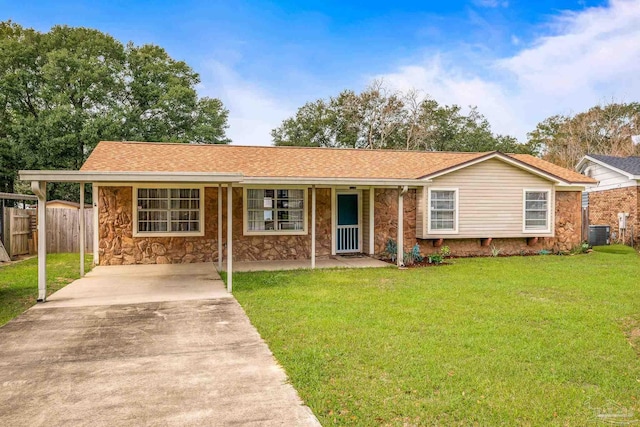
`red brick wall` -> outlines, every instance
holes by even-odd
[[[581,243],[581,192],[556,192],[555,219],[555,238],[542,238],[529,247],[525,238],[493,239],[491,244],[500,249],[502,254],[536,253],[543,249],[555,252],[568,251]],[[375,252],[377,257],[385,257],[384,252],[387,240],[391,238],[397,241],[397,205],[398,189],[375,189]],[[404,243],[405,251],[410,250],[417,242],[420,246],[422,255],[426,255],[436,252],[440,248],[434,248],[432,240],[416,239],[416,190],[409,190],[404,199]],[[491,256],[491,246],[481,246],[480,239],[445,239],[443,245],[449,246],[453,256]]]
[[[629,244],[631,237],[631,226],[634,232],[636,244],[640,239],[640,220],[639,216],[640,210],[640,187],[630,187],[593,192],[589,193],[589,225],[610,225],[613,241],[619,241],[618,212],[628,212],[630,215],[627,219],[627,235],[624,243]]]

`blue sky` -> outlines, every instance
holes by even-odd
[[[606,101],[640,101],[640,0],[529,1],[501,0],[441,1],[282,1],[276,2],[254,1],[81,1],[23,2],[0,0],[0,20],[8,19],[44,31],[56,24],[93,27],[109,33],[124,42],[153,43],[165,47],[174,58],[187,61],[201,76],[200,94],[221,98],[230,110],[230,135],[236,144],[270,144],[269,131],[305,102],[339,93],[343,89],[361,90],[375,78],[383,78],[388,85],[400,89],[414,88],[444,104],[475,105],[487,116],[496,132],[511,134],[523,141],[538,122],[553,114],[577,112]]]

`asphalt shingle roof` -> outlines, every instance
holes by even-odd
[[[249,177],[302,178],[405,179],[418,179],[488,156],[494,153],[431,152],[387,150],[340,149],[297,147],[272,147],[221,145],[202,145],[167,143],[121,142],[102,141],[98,144],[82,167],[81,171],[184,172],[238,173]],[[572,183],[596,183],[591,178],[528,155],[509,155],[512,159]]]
[[[593,158],[609,165],[613,167],[626,172],[633,175],[640,175],[640,156],[618,157],[614,156],[598,155],[591,154],[588,156]]]

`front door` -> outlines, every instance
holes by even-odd
[[[356,253],[361,252],[360,243],[359,198],[359,193],[347,193],[345,194],[337,194],[337,212],[336,253]]]

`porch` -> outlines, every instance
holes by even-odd
[[[100,265],[160,264],[209,262],[217,264],[218,271],[226,271],[226,289],[231,293],[234,271],[276,270],[306,268],[344,268],[387,267],[386,263],[366,257],[375,253],[376,228],[375,197],[377,189],[391,190],[397,201],[397,228],[394,232],[398,243],[397,264],[402,265],[404,194],[409,190],[405,180],[328,180],[323,179],[267,184],[236,174],[153,172],[20,171],[21,178],[29,181],[38,198],[38,229],[40,235],[46,235],[45,217],[47,182],[80,182],[80,215],[83,219],[85,186],[91,183],[94,231],[93,260]],[[39,261],[38,300],[44,302],[46,298],[46,242],[40,241],[38,247]],[[80,251],[80,275],[84,276],[85,221],[80,221],[78,231]],[[255,258],[269,260],[281,258],[276,262],[252,262]],[[158,224],[165,228],[148,228]],[[151,209],[151,201],[159,206]],[[167,198],[176,198],[169,204]],[[140,211],[146,216],[138,218]]]
[[[336,255],[329,257],[316,257],[315,269],[342,268],[382,268],[392,266],[389,263],[369,257],[365,255],[347,256]],[[276,260],[272,261],[246,261],[242,262],[236,261],[233,265],[233,272],[271,271],[294,270],[310,268],[309,260]],[[222,271],[226,270],[223,265]]]

